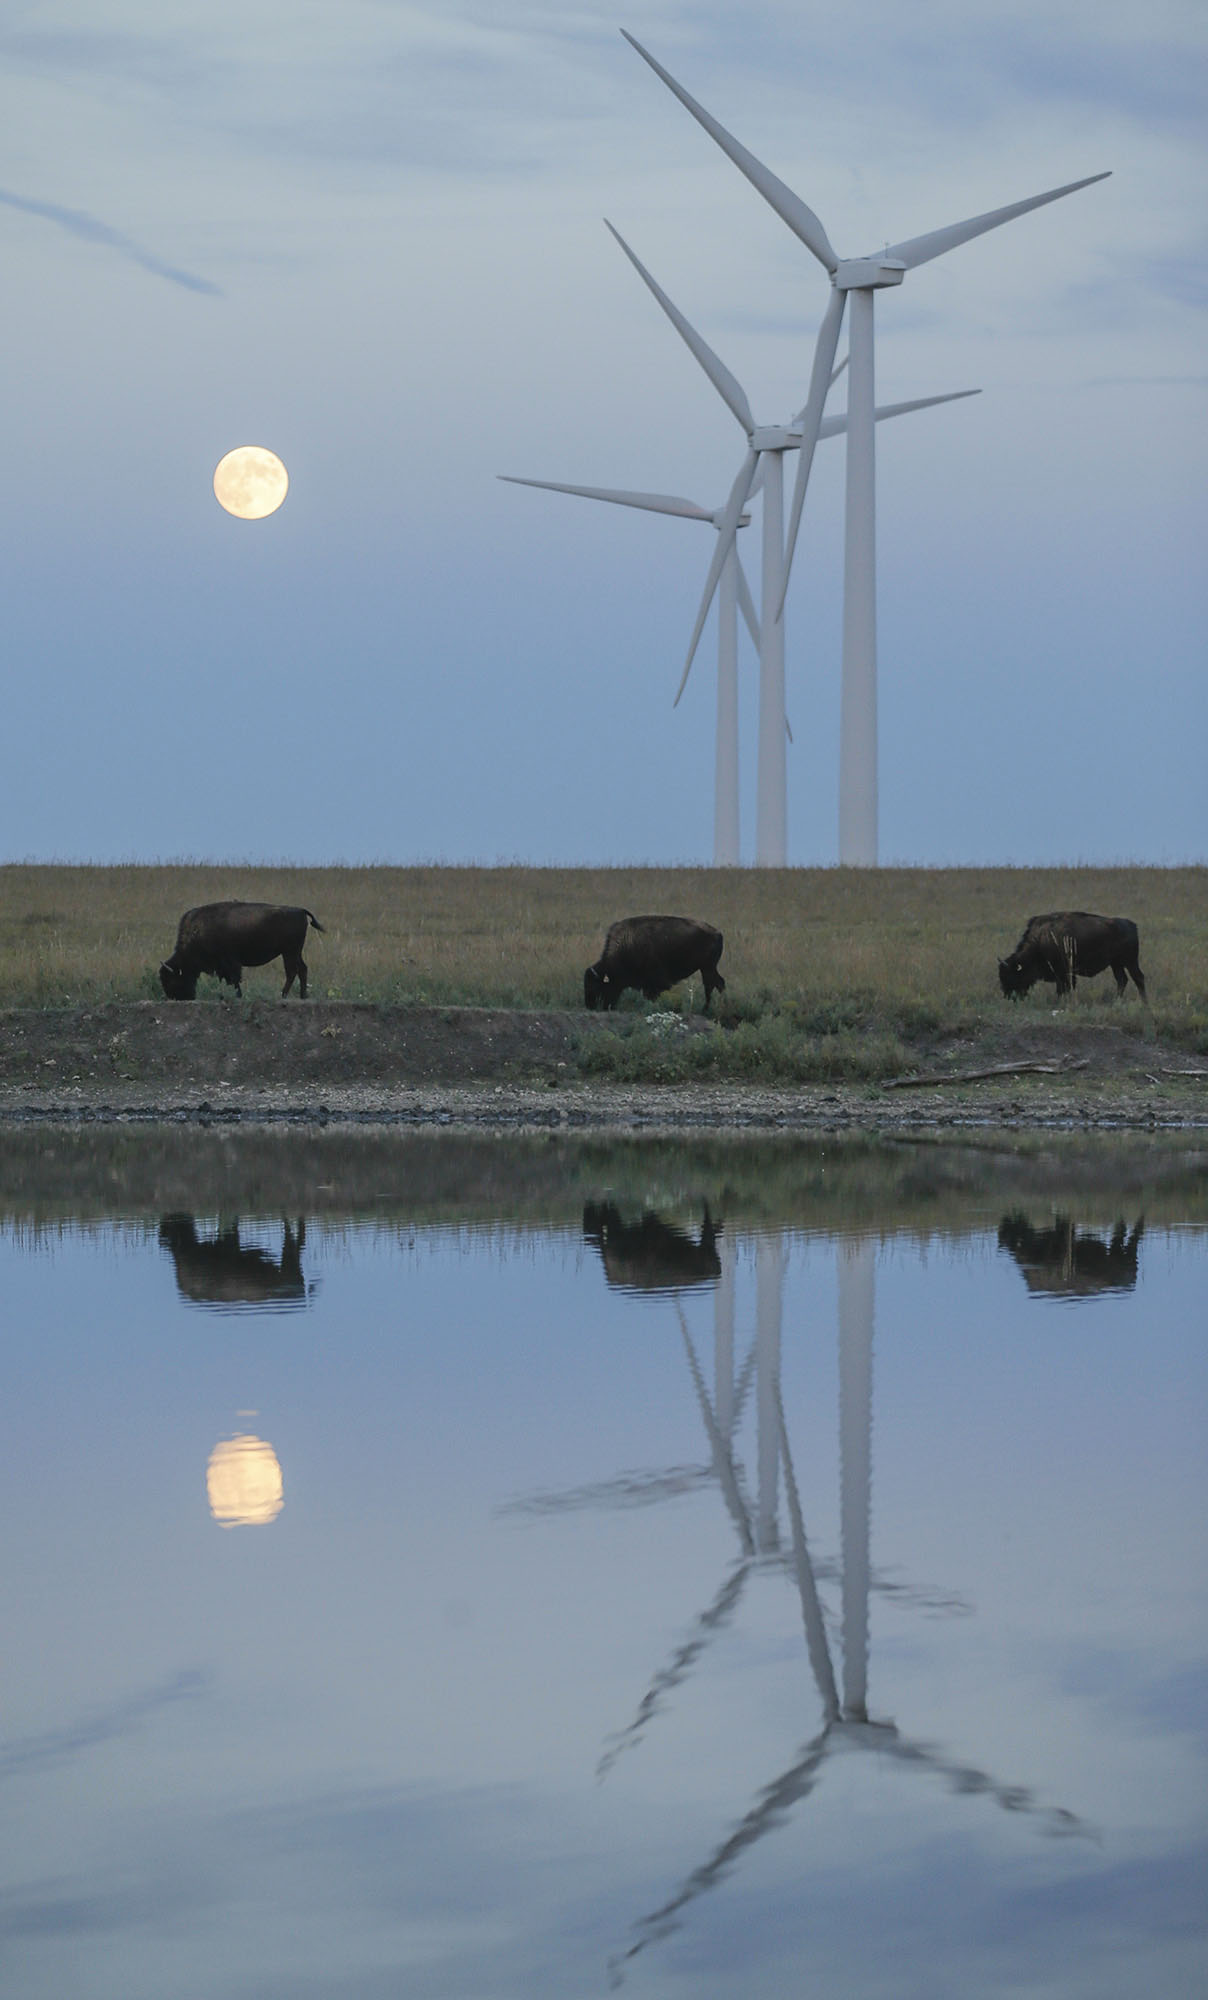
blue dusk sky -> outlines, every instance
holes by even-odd
[[[14,0],[0,26],[0,233],[6,273],[5,437],[0,527],[7,640],[0,764],[0,859],[697,863],[711,855],[716,638],[709,623],[683,702],[671,709],[712,544],[706,527],[499,484],[498,473],[724,500],[745,448],[735,422],[605,231],[607,215],[774,423],[801,406],[828,287],[824,272],[620,36],[624,26],[818,213],[841,253],[854,256],[1106,169],[1110,178],[923,266],[877,302],[878,401],[980,387],[982,396],[880,428],[877,445],[881,858],[890,863],[1201,861],[1206,853],[1204,76],[1208,18],[1196,0],[806,2],[653,0],[615,18],[577,0],[174,0]],[[818,449],[787,612],[790,861],[836,860],[843,451],[837,440]],[[271,519],[239,523],[214,501],[213,466],[239,443],[269,445],[290,469],[290,496]],[[743,854],[752,852],[756,662],[743,635]]]

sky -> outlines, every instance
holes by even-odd
[[[744,386],[761,423],[799,409],[828,289],[825,273],[624,40],[627,29],[819,215],[842,254],[854,256],[1107,169],[1110,178],[921,266],[877,304],[878,401],[980,388],[981,396],[878,429],[877,488],[881,860],[925,865],[1202,862],[1208,845],[1204,456],[1205,157],[1201,114],[1208,22],[1196,0],[987,0],[983,3],[653,0],[616,17],[574,0],[340,0],[13,1],[0,24],[0,236],[8,283],[0,556],[7,642],[0,761],[0,860],[700,864],[712,856],[716,635],[710,619],[682,702],[672,707],[712,547],[706,527],[499,483],[498,474],[679,494],[720,506],[745,451],[738,426],[602,226],[607,216]],[[844,451],[819,446],[786,609],[790,862],[836,862]],[[213,499],[213,466],[240,443],[269,446],[289,468],[290,495],[268,520],[235,521]],[[753,856],[757,661],[741,637],[743,857]],[[756,524],[742,544],[757,588]]]

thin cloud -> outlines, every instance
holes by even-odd
[[[0,1754],[0,1781],[53,1767],[93,1748],[129,1734],[159,1710],[182,1699],[190,1699],[206,1691],[209,1677],[197,1670],[182,1670],[159,1684],[62,1727],[12,1742]]]
[[[156,276],[195,292],[215,296],[222,296],[221,288],[210,281],[168,263],[143,248],[125,234],[100,221],[85,211],[30,199],[0,188],[0,203],[18,211],[50,221],[81,240],[107,247]]]

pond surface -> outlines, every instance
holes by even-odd
[[[1208,1187],[1204,1153],[1143,1144],[1004,1152],[814,1141],[674,1144],[157,1131],[6,1135],[0,1190],[5,1406],[0,1915],[8,1990],[24,2000],[385,2000],[385,1996],[777,1996],[1190,1996],[1205,1991],[1207,1616],[1205,1593]]]

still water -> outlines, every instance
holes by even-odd
[[[4,1989],[27,2000],[265,2000],[634,1996],[1192,1996],[1206,1987],[1208,1612],[1205,1601],[1208,1153],[1136,1142],[1002,1151],[808,1141],[684,1144],[158,1131],[7,1135],[0,1170],[5,1542],[0,1682]]]

